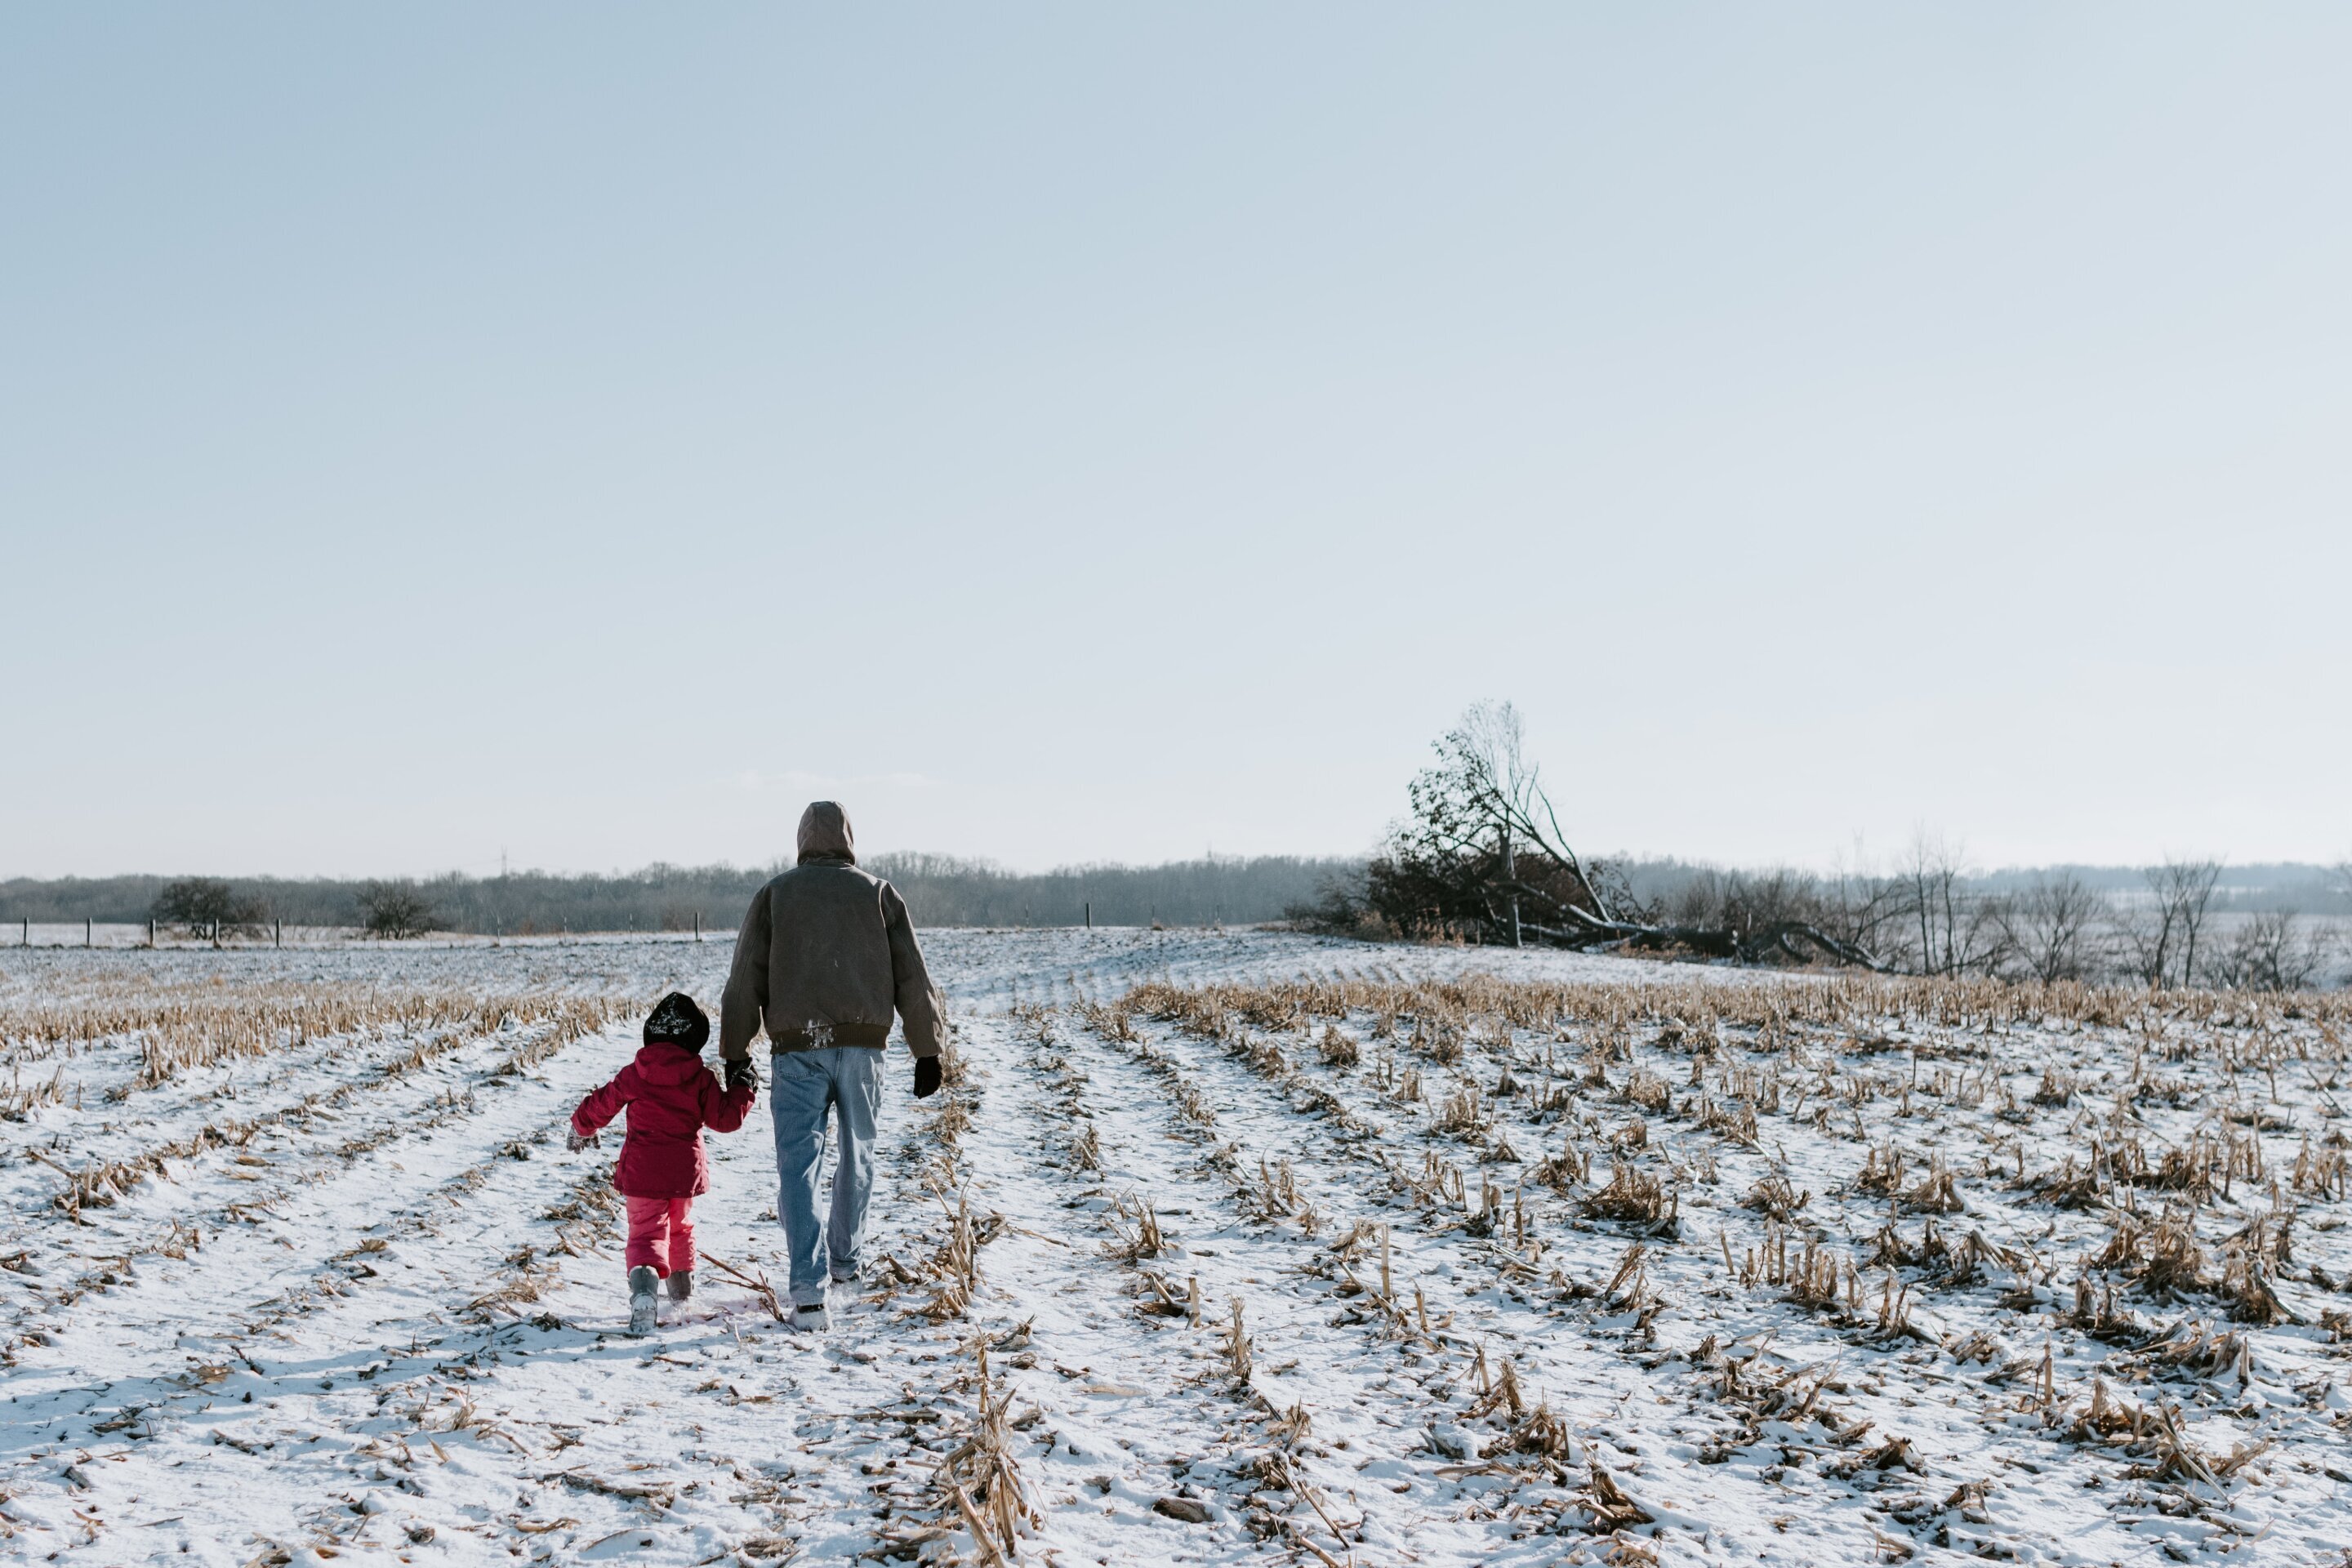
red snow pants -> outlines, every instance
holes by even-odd
[[[649,1266],[660,1276],[690,1271],[695,1264],[691,1219],[692,1197],[648,1198],[630,1196],[625,1199],[628,1227],[625,1253],[625,1267]]]

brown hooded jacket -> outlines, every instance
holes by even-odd
[[[938,1056],[946,1024],[943,997],[930,981],[903,900],[889,883],[856,867],[851,825],[839,804],[823,800],[808,806],[798,826],[798,865],[771,880],[754,896],[743,921],[721,1005],[720,1053],[723,1061],[747,1060],[751,1040],[763,1023],[775,1053],[830,1046],[885,1046],[896,1011],[915,1058]]]

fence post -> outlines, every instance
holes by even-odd
[[[694,913],[694,939],[698,944],[702,940],[701,916],[698,908]]]
[[[282,921],[273,920],[273,948],[282,948]]]
[[[90,917],[85,917],[85,949],[93,947],[93,922]]]
[[[20,944],[26,947],[30,947],[29,933],[29,916],[23,918],[22,923],[21,939]]]
[[[151,917],[147,923],[147,945],[152,950],[156,944],[156,921]]]
[[[1085,925],[1089,931],[1092,928],[1091,912],[1091,903],[1089,900],[1085,904]]]

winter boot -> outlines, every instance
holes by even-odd
[[[652,1333],[657,1327],[657,1279],[651,1267],[637,1266],[628,1271],[631,1303],[631,1310],[628,1332],[635,1337]]]
[[[672,1302],[684,1302],[691,1297],[693,1290],[693,1275],[691,1269],[679,1269],[669,1273],[667,1281],[667,1293]]]
[[[829,1323],[825,1304],[819,1302],[796,1304],[789,1327],[793,1332],[823,1333],[828,1329]]]

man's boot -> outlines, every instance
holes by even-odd
[[[631,1308],[628,1333],[635,1337],[652,1333],[657,1327],[657,1278],[654,1269],[646,1266],[636,1266],[628,1271]]]

